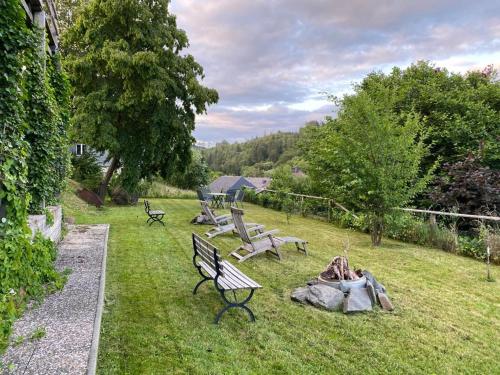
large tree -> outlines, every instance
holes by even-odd
[[[377,101],[382,89],[392,89],[394,100],[389,104],[392,111],[403,116],[415,111],[420,116],[423,127],[428,134],[427,141],[431,152],[424,159],[423,168],[433,164],[435,158],[439,156],[442,164],[462,161],[471,153],[480,153],[481,163],[494,169],[500,169],[500,83],[496,72],[490,65],[481,71],[474,71],[463,74],[452,73],[425,61],[420,61],[405,69],[395,68],[388,74],[377,72],[369,74],[356,88],[358,92],[364,92]]]
[[[330,197],[367,216],[374,246],[380,246],[385,217],[394,207],[403,206],[416,194],[424,189],[431,177],[432,168],[422,175],[420,171],[421,161],[427,152],[418,116],[413,113],[402,118],[390,110],[394,94],[392,90],[380,88],[378,98],[373,98],[363,91],[344,97],[341,102],[338,118],[327,120],[326,124],[312,132],[309,141],[303,144],[306,159],[309,164],[308,172],[320,192],[326,196]]]
[[[73,119],[76,133],[82,142],[89,144],[95,150],[108,153],[111,162],[99,189],[99,196],[104,197],[107,186],[114,172],[121,167],[121,176],[125,190],[133,192],[139,180],[154,173],[167,176],[180,166],[188,164],[193,138],[191,134],[194,128],[196,114],[205,113],[207,105],[217,102],[218,96],[215,90],[204,87],[199,81],[204,77],[202,68],[191,55],[181,53],[188,45],[188,39],[185,32],[177,28],[175,16],[168,12],[169,0],[90,0],[80,10],[74,24],[63,37],[63,45],[68,54],[67,63],[74,87],[74,97],[75,113]]]

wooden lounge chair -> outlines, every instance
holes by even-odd
[[[218,324],[223,314],[231,308],[241,308],[247,312],[251,321],[255,321],[254,314],[247,305],[256,290],[262,287],[243,273],[230,263],[222,259],[217,248],[197,235],[193,233],[192,237],[194,253],[193,259],[193,263],[202,278],[196,285],[193,291],[195,295],[200,285],[207,281],[213,280],[216,289],[221,296],[225,305],[217,314],[214,322]],[[237,298],[241,292],[245,293],[246,298]]]
[[[198,199],[201,201],[210,201],[212,200],[212,196],[209,195],[210,191],[209,188],[202,186],[197,191]]]
[[[281,255],[279,249],[280,246],[289,243],[295,243],[297,250],[307,255],[307,241],[294,237],[277,237],[273,235],[279,232],[278,230],[274,230],[258,233],[255,236],[250,234],[243,220],[243,210],[233,207],[231,209],[234,225],[244,244],[230,254],[242,262],[251,257],[264,252],[268,252],[276,256],[281,260]],[[244,251],[245,255],[239,254]]]
[[[215,216],[213,211],[211,210],[206,201],[200,201],[203,212],[208,219],[209,223],[216,226],[204,234],[208,237],[212,238],[220,234],[231,232],[237,233],[235,227],[234,223],[232,223],[232,217],[230,214]],[[250,232],[256,232],[263,231],[264,226],[254,223],[247,223],[247,230]]]

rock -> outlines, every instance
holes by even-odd
[[[395,310],[394,309],[394,307],[388,296],[384,293],[378,293],[378,298],[383,309],[389,311]]]
[[[307,282],[307,286],[308,285],[310,286],[319,284],[319,280],[316,278],[314,278]]]
[[[369,282],[370,281],[377,293],[386,293],[386,287],[385,289],[384,285],[380,284],[370,272],[366,270],[363,270],[362,273],[366,278]]]
[[[373,305],[377,304],[377,297],[375,289],[371,282],[368,279],[366,283],[366,288],[369,296],[372,302],[372,306]]]
[[[307,301],[313,305],[317,307],[321,307],[330,310],[337,310],[341,309],[343,303],[344,297],[343,293],[337,289],[323,284],[318,284],[316,285],[308,286],[309,292],[307,297]]]
[[[343,305],[343,309],[344,313],[358,312],[363,311],[372,311],[372,301],[366,288],[357,288],[355,289],[351,289],[349,295],[345,299]]]
[[[307,298],[309,294],[309,287],[299,287],[294,290],[291,294],[291,299],[294,301],[305,304],[307,303]]]

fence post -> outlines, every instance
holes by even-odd
[[[437,229],[437,224],[436,215],[434,214],[430,214],[429,221],[430,226],[433,231]]]

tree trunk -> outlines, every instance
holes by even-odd
[[[382,236],[383,230],[383,224],[384,220],[383,217],[377,216],[372,219],[372,221],[370,230],[371,234],[372,246],[377,247],[381,245]]]
[[[113,157],[106,173],[103,180],[101,182],[98,189],[98,194],[102,201],[104,202],[108,186],[111,179],[115,171],[118,169],[119,165],[119,159],[115,157]]]

